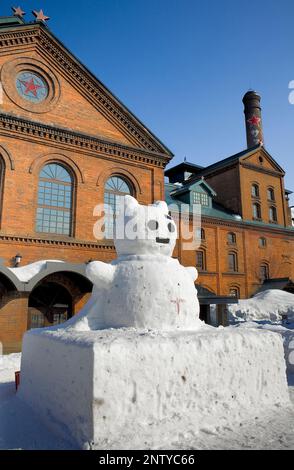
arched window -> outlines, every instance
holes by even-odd
[[[114,233],[114,220],[118,214],[119,206],[120,199],[125,195],[132,195],[133,191],[132,192],[131,186],[126,180],[119,176],[112,176],[106,181],[104,194],[105,224],[105,239],[113,239]]]
[[[255,219],[261,219],[261,211],[260,204],[256,203],[255,202],[252,206],[252,211],[254,220]]]
[[[259,188],[258,184],[254,184],[256,183],[252,184],[251,189],[251,195],[254,197],[259,197]]]
[[[277,211],[275,207],[273,206],[272,205],[269,209],[269,220],[272,222],[276,222],[277,220]]]
[[[237,253],[233,252],[229,252],[228,255],[228,270],[232,272],[237,272],[238,270],[238,264]]]
[[[239,298],[240,296],[240,292],[239,287],[233,286],[232,287],[231,286],[229,290],[229,294],[232,298],[233,297]]]
[[[236,244],[236,234],[232,232],[228,233],[227,237],[229,245],[230,244]]]
[[[267,279],[269,279],[269,265],[266,263],[262,263],[260,266],[260,276],[261,282],[262,282]]]
[[[262,238],[259,238],[259,247],[263,248],[266,247],[266,239],[264,237],[260,237]]]
[[[0,153],[0,221],[1,223],[2,209],[2,198],[4,182],[5,166],[4,160],[2,158]]]
[[[206,260],[205,251],[203,250],[199,250],[197,251],[196,252],[196,268],[200,271],[205,271],[206,269]]]
[[[72,235],[72,215],[73,183],[72,177],[68,171],[61,165],[56,163],[49,163],[43,167],[39,175],[38,196],[38,202],[36,222],[36,231],[46,233],[66,235],[68,236]]]
[[[267,197],[269,201],[275,201],[275,193],[273,188],[268,188],[267,191]]]
[[[202,228],[198,228],[196,232],[197,234],[197,239],[200,239],[201,241],[205,240],[205,230]]]

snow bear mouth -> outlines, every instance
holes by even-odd
[[[171,239],[166,238],[162,238],[156,237],[156,242],[162,244],[169,244],[170,240]]]

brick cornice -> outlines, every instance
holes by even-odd
[[[24,138],[43,143],[48,143],[57,145],[66,149],[73,148],[95,156],[99,155],[112,156],[164,168],[170,160],[164,155],[141,149],[137,149],[113,142],[107,141],[94,137],[72,131],[51,126],[10,115],[4,114],[0,114],[0,134],[10,136]]]
[[[16,48],[22,50],[33,46],[42,56],[47,58],[51,65],[58,69],[60,73],[67,77],[71,84],[82,93],[84,97],[102,113],[106,119],[110,121],[127,136],[130,141],[135,145],[145,149],[163,154],[169,159],[172,157],[171,152],[125,107],[93,74],[77,60],[71,52],[49,31],[43,25],[23,25],[20,27],[4,29],[0,31],[0,47],[3,53],[7,53],[6,49]]]
[[[3,234],[0,233],[0,242],[7,243],[21,243],[33,245],[47,245],[61,247],[66,248],[89,249],[97,250],[98,249],[110,251],[115,252],[114,244],[108,241],[100,241],[96,242],[79,240],[75,239],[70,240],[54,238],[50,238],[35,237],[23,235],[15,236],[17,235]]]
[[[253,171],[261,173],[279,177],[284,176],[285,173],[280,172],[276,170],[273,170],[269,169],[259,166],[252,164],[246,163],[241,161],[240,164],[243,167],[247,169],[253,170]]]

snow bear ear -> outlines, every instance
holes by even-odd
[[[164,214],[168,215],[168,207],[166,202],[164,201],[157,201],[154,203],[154,207],[155,206],[161,210]]]
[[[137,200],[133,197],[129,195],[126,195],[125,197],[124,195],[125,214],[127,216],[131,216],[137,213],[139,206],[139,204]]]

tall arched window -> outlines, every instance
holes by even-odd
[[[269,208],[269,220],[272,222],[277,222],[277,211],[275,207],[273,206]]]
[[[55,163],[49,163],[43,167],[39,175],[38,196],[38,202],[36,222],[36,231],[39,232],[64,235],[70,236],[72,231],[72,201],[73,183],[71,175],[62,165]]]
[[[237,272],[238,270],[238,264],[237,253],[233,252],[229,252],[231,253],[228,253],[228,270],[232,272]]]
[[[104,194],[105,222],[105,239],[113,239],[114,233],[114,220],[118,214],[119,206],[120,199],[125,195],[132,195],[133,193],[131,186],[126,180],[119,176],[112,176],[106,181]]]
[[[252,197],[259,197],[259,188],[258,184],[252,184],[251,189],[251,193]]]
[[[0,153],[0,221],[1,223],[2,213],[2,198],[4,182],[5,164],[3,159],[2,158]]]
[[[197,236],[198,240],[204,241],[205,239],[205,230],[202,228],[198,228],[196,231]]]
[[[233,297],[239,298],[240,296],[240,291],[239,287],[235,286],[231,286],[229,289],[229,294],[232,298]]]
[[[229,232],[227,236],[228,243],[231,244],[236,244],[236,234],[232,232]]]
[[[200,250],[196,251],[196,268],[200,271],[205,271],[206,269],[206,255],[204,250]]]
[[[262,282],[267,279],[269,279],[269,265],[266,263],[262,263],[260,266],[260,278]]]
[[[267,197],[269,201],[275,201],[275,193],[273,188],[268,188],[267,191]]]
[[[254,220],[255,219],[261,219],[261,211],[260,204],[256,203],[255,202],[252,206],[252,211]]]

